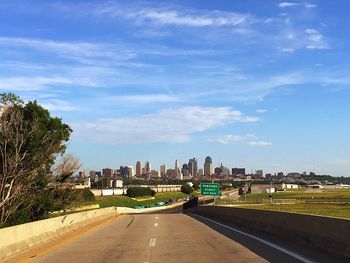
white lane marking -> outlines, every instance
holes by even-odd
[[[151,247],[155,247],[156,243],[156,238],[151,238],[149,242],[149,246]]]
[[[157,220],[160,218],[158,216],[154,218]]]
[[[201,218],[221,226],[241,234],[256,240],[267,245],[276,249],[286,254],[303,262],[308,263],[315,263],[315,262],[287,249],[280,246],[276,244],[270,242],[266,240],[255,236],[237,229],[226,225],[215,221],[205,217],[196,214],[193,216],[197,216]]]
[[[154,223],[154,227],[158,227],[158,223]]]

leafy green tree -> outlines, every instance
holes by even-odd
[[[193,192],[193,188],[189,185],[187,184],[183,184],[181,187],[181,192],[185,193],[186,194],[191,194]]]
[[[20,98],[13,94],[10,93],[6,94],[0,94],[0,150],[1,154],[0,171],[0,225],[11,224],[11,220],[16,221],[12,215],[25,204],[26,210],[34,212],[40,210],[36,205],[38,200],[49,201],[53,190],[48,190],[54,182],[51,169],[57,157],[63,154],[66,148],[66,144],[72,131],[70,127],[57,117],[52,117],[49,112],[37,103],[36,101],[24,103]]]

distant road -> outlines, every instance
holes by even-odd
[[[135,263],[139,262],[144,263],[166,262],[175,263],[188,262],[192,263],[201,262],[281,262],[285,263],[294,262],[314,262],[299,260],[297,256],[289,255],[280,250],[221,226],[206,219],[193,217],[182,214],[144,214],[142,215],[124,215],[99,227],[60,245],[52,249],[47,249],[47,252],[39,251],[21,261],[22,262],[64,263],[77,262],[115,262],[122,263],[126,262]],[[325,257],[323,262],[328,262]]]

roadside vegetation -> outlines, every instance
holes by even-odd
[[[238,206],[240,207],[249,209],[253,209],[266,210],[283,212],[296,213],[315,215],[322,216],[327,216],[341,218],[346,218],[350,219],[350,204],[348,203],[339,204],[309,203],[300,203],[298,204],[282,204],[278,205],[270,204],[260,205],[256,205]]]
[[[75,202],[90,201],[95,197],[86,192],[76,192],[67,188],[66,183],[80,166],[78,159],[71,155],[65,153],[66,148],[72,129],[59,118],[51,116],[50,112],[34,101],[25,102],[12,93],[0,94],[0,215],[0,227],[9,226],[47,218],[50,212],[64,209]]]
[[[317,215],[322,216],[327,216],[343,218],[350,218],[350,190],[341,189],[337,190],[322,190],[324,191],[309,189],[305,190],[300,189],[296,190],[293,190],[277,192],[270,195],[266,193],[254,194],[249,194],[241,196],[238,200],[218,200],[217,205],[234,205],[242,208],[266,210],[285,212]]]
[[[298,189],[299,190],[293,190],[277,192],[271,194],[273,199],[296,199],[302,201],[331,201],[350,202],[350,190],[325,190],[321,191],[310,189],[306,190],[302,190]],[[259,194],[248,194],[246,197],[241,195],[240,200],[244,200],[252,202],[256,201],[258,204],[262,200],[270,200],[269,194],[265,193],[261,193]]]
[[[150,206],[160,202],[166,202],[170,199],[174,200],[179,199],[187,197],[188,195],[181,192],[163,192],[161,193],[157,193],[154,197],[154,199],[153,199],[138,201],[127,196],[106,196],[96,197],[96,201],[100,206],[101,208],[105,207],[116,206],[125,207],[129,207],[133,208],[137,206]]]

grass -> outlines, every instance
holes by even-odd
[[[96,201],[100,206],[101,208],[106,207],[114,206],[125,207],[130,207],[134,208],[135,206],[146,205],[153,205],[159,202],[164,201],[162,202],[168,201],[169,197],[170,198],[174,200],[177,198],[183,198],[187,196],[187,195],[181,192],[164,192],[162,193],[157,193],[155,197],[155,199],[151,199],[142,201],[137,201],[132,199],[132,198],[125,196],[108,196],[96,197]]]
[[[290,190],[292,191],[287,191],[272,193],[272,199],[281,199],[285,198],[289,199],[308,200],[318,200],[323,201],[321,200],[338,201],[346,201],[350,202],[350,190],[325,190],[321,192],[314,191],[310,190],[311,191],[297,190]],[[246,201],[252,202],[256,201],[258,202],[264,199],[269,199],[269,194],[265,193],[259,194],[253,194],[247,195]],[[240,200],[244,201],[245,197],[243,195]]]
[[[265,210],[285,212],[296,213],[316,215],[323,216],[328,216],[340,218],[345,218],[350,219],[350,204],[313,204],[306,203],[302,204],[294,204],[272,205],[259,205],[239,206],[248,209],[254,209]]]

